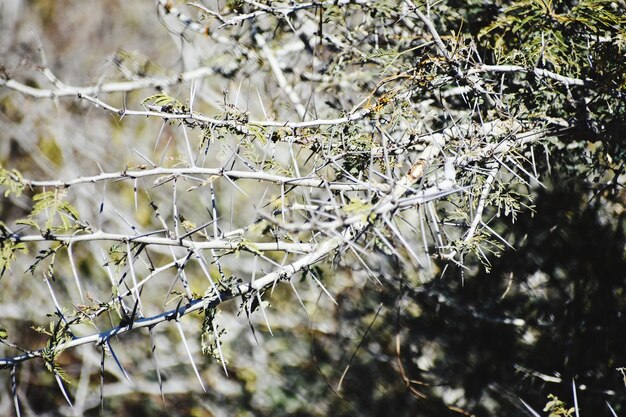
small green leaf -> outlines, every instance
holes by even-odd
[[[30,226],[38,230],[40,230],[40,228],[38,224],[35,220],[26,218],[28,219],[20,219],[16,221],[16,224],[18,224]]]
[[[13,240],[8,239],[0,241],[0,277],[9,268],[11,264],[16,258],[16,252],[28,253],[28,250],[25,244],[21,242],[19,243]]]
[[[66,194],[66,190],[54,190],[37,194],[33,196],[34,205],[32,210],[27,219],[18,220],[18,224],[23,224],[31,226],[37,229],[69,231],[76,228],[78,225],[74,223],[79,217],[79,213],[69,202],[64,200]],[[45,216],[46,220],[42,228],[35,217],[42,214]],[[60,226],[57,221],[60,221]]]
[[[259,255],[263,255],[263,252],[259,250],[257,245],[252,242],[247,240],[243,240],[240,244],[238,248],[244,248],[251,252],[256,254]]]
[[[267,144],[267,139],[265,130],[263,127],[257,126],[250,126],[250,133],[263,145]]]
[[[20,173],[20,172],[14,169],[9,171],[10,170],[4,169],[0,164],[0,186],[3,186],[7,188],[4,192],[4,198],[8,197],[12,194],[15,194],[16,197],[20,197],[23,190],[25,186],[23,182],[23,178]]]
[[[146,98],[140,103],[145,106],[146,103],[151,104],[155,106],[160,106],[162,111],[181,111],[185,109],[182,103],[176,99],[164,93],[159,93],[154,95],[153,95]]]

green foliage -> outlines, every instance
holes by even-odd
[[[238,254],[241,250],[246,250],[252,253],[262,256],[265,254],[257,248],[259,247],[254,243],[254,242],[247,239],[242,239],[238,244],[236,250],[234,251]]]
[[[267,142],[267,129],[263,127],[259,126],[250,126],[249,129],[250,129],[250,133],[254,136],[254,138],[258,140],[261,145],[265,145]]]
[[[480,229],[470,239],[464,240],[457,240],[452,243],[452,248],[456,251],[462,254],[469,254],[474,255],[485,269],[486,274],[490,272],[492,268],[492,259],[499,256],[505,248],[504,244],[498,240],[490,233],[484,229]]]
[[[393,0],[382,0],[371,3],[370,15],[374,18],[378,17],[391,18],[397,10],[397,3]]]
[[[60,346],[72,339],[71,338],[68,325],[61,318],[55,322],[51,322],[48,329],[41,327],[33,329],[41,333],[49,336],[46,347],[42,351],[41,356],[47,369],[67,383],[70,382],[66,373],[56,361],[56,358],[64,351]]]
[[[236,121],[243,124],[247,124],[249,120],[249,116],[247,112],[243,110],[232,104],[222,104],[223,111],[224,112],[216,117],[225,120],[231,120]]]
[[[219,327],[219,326],[216,322],[216,318],[219,317],[220,312],[218,308],[209,307],[204,310],[204,316],[201,333],[201,347],[203,354],[210,356],[218,361],[222,361],[223,359],[220,352],[219,338],[225,334],[226,330]]]
[[[25,243],[16,241],[8,237],[2,237],[0,240],[0,277],[2,277],[6,270],[10,268],[12,262],[15,261],[17,252],[21,252],[23,254],[28,254],[28,248]]]
[[[336,153],[344,153],[344,159],[343,168],[350,174],[357,177],[365,172],[367,167],[371,161],[370,151],[374,145],[372,136],[364,133],[354,132],[346,132],[346,140],[341,149],[337,148]]]
[[[34,262],[29,266],[28,270],[33,276],[37,268],[44,260],[48,260],[48,264],[46,268],[46,276],[52,278],[54,277],[54,266],[56,255],[59,250],[66,246],[63,244],[59,244],[51,247],[47,249],[43,249],[39,251]]]
[[[598,45],[596,37],[613,37],[624,36],[626,19],[625,14],[626,10],[615,2],[607,0],[582,0],[572,7],[565,0],[519,0],[513,2],[495,21],[481,31],[480,37],[493,39],[491,46],[495,53],[497,61],[531,67],[537,66],[552,69],[568,75],[580,76],[590,61],[601,62],[601,57],[594,52],[595,48],[591,44]]]
[[[4,197],[6,198],[13,194],[17,197],[20,197],[25,186],[23,182],[23,178],[21,174],[18,170],[8,170],[2,167],[0,163],[0,186],[6,187],[6,190],[4,192]]]
[[[497,182],[494,186],[487,202],[487,205],[494,208],[497,216],[510,217],[511,222],[515,222],[517,215],[523,210],[532,210],[532,206],[530,203],[531,196],[527,193],[522,191],[522,183],[516,180],[511,180],[507,183]]]
[[[112,264],[120,267],[124,265],[126,261],[127,255],[127,251],[121,245],[115,244],[109,248],[107,261],[106,265]]]
[[[553,394],[549,394],[548,397],[549,400],[543,410],[545,412],[550,412],[549,417],[573,417],[575,410],[574,408],[566,408],[566,404]]]
[[[157,93],[146,98],[140,103],[144,106],[154,106],[158,107],[158,110],[163,112],[170,113],[188,113],[189,109],[176,99],[170,96],[165,93]]]
[[[65,232],[76,229],[79,225],[78,221],[79,217],[79,213],[69,202],[64,199],[66,195],[66,190],[55,189],[52,191],[47,191],[34,195],[32,199],[35,204],[29,216],[25,219],[18,220],[17,223],[30,226],[40,230],[57,232],[58,231]],[[39,215],[43,215],[45,222],[42,228],[38,220]]]

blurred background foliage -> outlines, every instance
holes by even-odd
[[[315,269],[336,301],[336,305],[309,280],[302,280],[305,310],[285,283],[267,294],[270,331],[262,317],[254,317],[254,335],[236,303],[227,304],[219,321],[228,332],[222,343],[228,363],[228,378],[215,359],[201,355],[199,348],[201,317],[190,319],[184,330],[199,343],[194,349],[209,392],[202,393],[172,325],[159,327],[159,359],[165,375],[163,400],[156,384],[147,331],[123,335],[114,343],[135,383],[131,386],[111,363],[104,372],[105,402],[101,411],[98,398],[100,355],[88,345],[62,354],[57,360],[72,382],[69,390],[86,390],[85,415],[224,416],[471,416],[528,416],[519,397],[540,411],[551,393],[572,406],[571,380],[579,387],[578,399],[582,416],[609,416],[607,400],[619,415],[626,415],[626,386],[618,368],[626,366],[626,220],[624,179],[626,115],[626,38],[624,1],[501,0],[446,0],[429,5],[432,20],[450,50],[473,50],[486,63],[541,67],[563,75],[591,80],[588,87],[571,87],[527,73],[514,75],[520,82],[507,84],[504,93],[515,99],[509,109],[494,109],[554,130],[561,120],[569,125],[533,151],[544,188],[519,186],[519,192],[531,195],[531,208],[522,209],[514,218],[495,215],[490,225],[513,246],[488,257],[488,269],[473,255],[466,256],[463,267],[433,259],[436,278],[427,280],[383,250],[371,268],[378,280],[364,278],[349,260]],[[225,32],[245,48],[205,50],[208,41],[170,28],[158,17],[155,1],[9,1],[0,5],[0,66],[3,74],[18,74],[27,85],[44,86],[36,40],[40,38],[50,66],[65,84],[79,85],[174,73],[214,58],[223,78],[205,88],[196,110],[214,113],[244,78],[273,97],[271,109],[249,108],[251,116],[283,115],[278,92],[264,86],[255,70],[265,65],[259,57],[248,56],[253,31],[273,32],[272,42],[281,43],[294,34],[283,18],[241,24]],[[138,166],[142,160],[128,150],[133,147],[164,155],[174,165],[183,147],[153,149],[155,137],[180,135],[171,125],[151,124],[140,118],[119,120],[81,101],[34,100],[0,88],[0,163],[31,178],[72,178],[86,174],[85,167],[115,170]],[[384,0],[367,6],[347,5],[323,7],[323,26],[338,29],[337,37],[355,42],[366,55],[334,50],[332,44],[316,51],[328,77],[336,77],[365,91],[372,91],[381,78],[423,62],[424,81],[441,73],[440,63],[416,47],[426,31],[399,20],[399,3]],[[30,329],[39,314],[53,311],[38,277],[3,276],[0,322],[26,346],[38,347],[46,340]],[[44,372],[39,361],[20,367],[20,392],[26,415],[71,415],[50,373]],[[81,275],[90,276],[92,292],[107,290],[101,258],[76,246]],[[24,198],[2,199],[0,216],[3,222],[28,216],[33,191],[26,189]],[[324,91],[330,98],[320,110],[320,118],[357,104],[333,82]],[[73,195],[77,211],[87,218],[101,202],[99,192]],[[126,211],[134,204],[131,184],[112,184],[109,192]],[[0,414],[9,415],[13,406],[8,371],[3,369]],[[141,196],[136,223],[149,225],[154,217],[146,201],[155,195]],[[111,96],[116,105],[142,102],[145,91]],[[218,2],[222,10],[247,11],[253,2]],[[184,214],[194,223],[193,209],[205,209],[190,197]],[[59,291],[69,295],[75,291],[70,280],[58,282]],[[28,300],[34,311],[20,309],[15,300]],[[439,114],[431,117],[443,126],[450,116]],[[251,262],[241,254],[239,274]],[[202,292],[202,282],[191,282],[194,291]],[[346,169],[359,171],[358,159]],[[59,264],[67,264],[67,256],[59,253]],[[409,87],[429,91],[431,84]],[[237,221],[244,225],[252,222],[245,216]],[[301,57],[292,56],[294,68]],[[154,298],[164,292],[157,286]]]

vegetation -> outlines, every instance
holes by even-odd
[[[93,3],[42,1],[0,3],[0,189],[0,371],[6,386],[0,397],[0,415],[253,415],[562,416],[626,414],[623,352],[626,299],[626,172],[626,2],[597,0],[444,0],[437,2],[342,0],[308,2],[234,1],[118,1]]]

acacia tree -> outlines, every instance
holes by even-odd
[[[506,349],[535,349],[551,329],[550,306],[541,305],[541,293],[524,299],[526,289],[540,292],[546,268],[502,268],[498,256],[517,256],[520,263],[553,256],[523,249],[532,225],[527,215],[542,212],[532,202],[547,189],[558,189],[550,170],[587,177],[584,195],[603,206],[598,218],[618,231],[623,223],[623,128],[626,79],[624,3],[600,1],[412,2],[331,1],[291,3],[245,1],[182,3],[162,0],[127,5],[112,2],[87,15],[81,6],[42,1],[30,9],[18,2],[4,4],[3,34],[11,32],[0,76],[3,133],[0,183],[5,189],[1,210],[2,360],[8,383],[3,406],[36,413],[62,406],[58,393],[73,407],[60,413],[130,412],[141,396],[159,395],[181,404],[177,412],[328,415],[380,414],[383,410],[415,415],[522,413],[518,395],[535,402],[545,387],[529,392],[502,385],[506,379],[478,358],[490,344]],[[543,384],[565,380],[510,359],[506,372]],[[467,297],[489,284],[475,277],[495,269],[498,279],[487,299],[509,308],[481,307]],[[459,371],[459,350],[473,352],[479,370]],[[470,321],[456,336],[444,329],[461,316]],[[566,406],[555,398],[544,411],[568,413]],[[611,265],[624,266],[623,250],[617,250]],[[476,322],[496,325],[497,330],[477,331]],[[620,356],[607,355],[608,366],[619,367]],[[613,280],[603,294],[616,297]],[[26,22],[40,22],[35,36]]]

